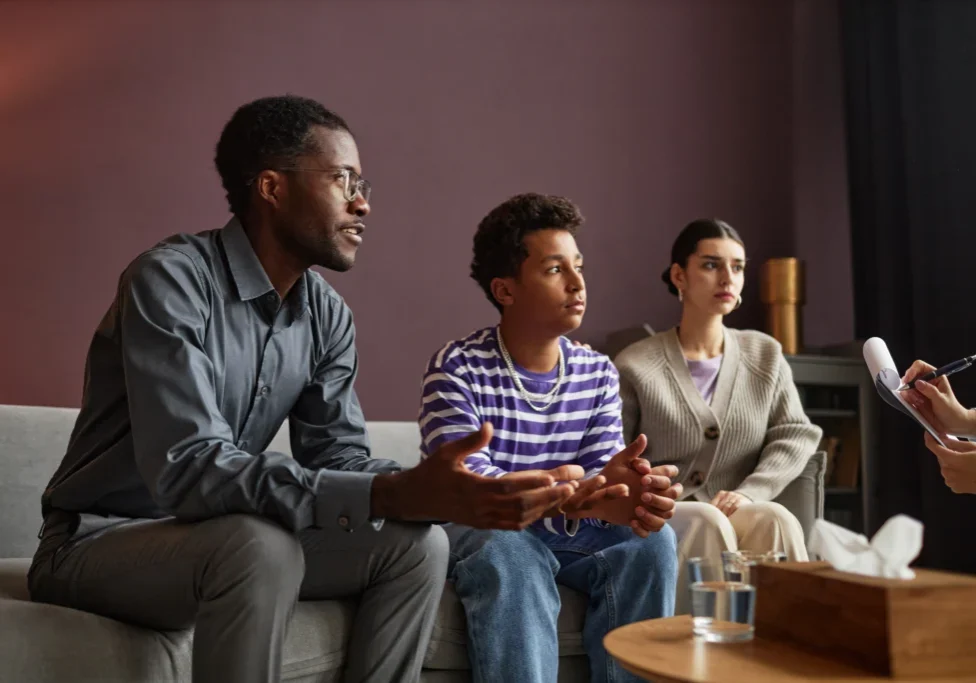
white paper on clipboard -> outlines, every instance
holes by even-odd
[[[901,386],[901,374],[899,373],[884,341],[877,337],[872,337],[865,342],[863,348],[863,355],[871,376],[874,380],[878,393],[888,404],[910,416],[929,432],[938,443],[945,448],[945,443],[939,434],[916,409],[904,400],[902,393],[896,390]]]

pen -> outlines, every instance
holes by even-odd
[[[953,362],[925,374],[916,378],[910,382],[899,387],[898,391],[903,391],[909,389],[914,389],[915,382],[920,381],[930,382],[938,377],[950,375],[970,367],[976,360],[976,354]]]

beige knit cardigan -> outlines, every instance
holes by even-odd
[[[800,474],[821,439],[821,429],[810,422],[803,410],[790,370],[777,341],[761,332],[724,328],[723,357],[711,406],[704,401],[693,382],[674,328],[628,346],[614,359],[620,375],[624,433],[628,443],[642,432],[649,438],[646,455],[654,465],[671,464],[680,468],[677,480],[684,485],[683,497],[707,502],[721,490],[737,491],[755,502],[771,501]]]

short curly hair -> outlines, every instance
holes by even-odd
[[[522,264],[528,256],[528,251],[524,243],[525,236],[537,231],[549,229],[565,230],[575,237],[584,222],[584,218],[577,206],[564,197],[531,193],[514,196],[489,212],[479,224],[474,238],[473,253],[470,274],[482,289],[490,302],[501,312],[503,308],[490,291],[493,278],[516,277]]]
[[[242,218],[249,208],[250,186],[258,175],[275,164],[293,162],[298,156],[319,153],[310,134],[313,126],[321,126],[333,130],[342,130],[351,133],[349,127],[342,118],[314,100],[292,95],[260,98],[238,108],[224,128],[216,147],[215,164],[225,190],[230,210],[237,217]]]

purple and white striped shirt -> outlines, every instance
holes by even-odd
[[[567,338],[559,338],[566,365],[565,378],[551,405],[541,413],[528,406],[516,386],[500,353],[496,326],[475,332],[464,339],[446,344],[429,362],[424,379],[419,420],[424,458],[442,445],[479,429],[482,422],[491,421],[495,432],[487,448],[466,458],[465,464],[472,471],[485,476],[501,476],[510,472],[533,469],[549,469],[565,464],[580,464],[588,477],[595,475],[623,446],[618,373],[607,356],[572,344]],[[523,385],[530,394],[546,395],[558,380],[558,367],[549,373],[534,373],[514,365]],[[559,517],[543,520],[539,526],[553,533],[574,535],[579,525]],[[543,401],[536,399],[532,404],[541,405]],[[600,525],[599,520],[587,520]]]

